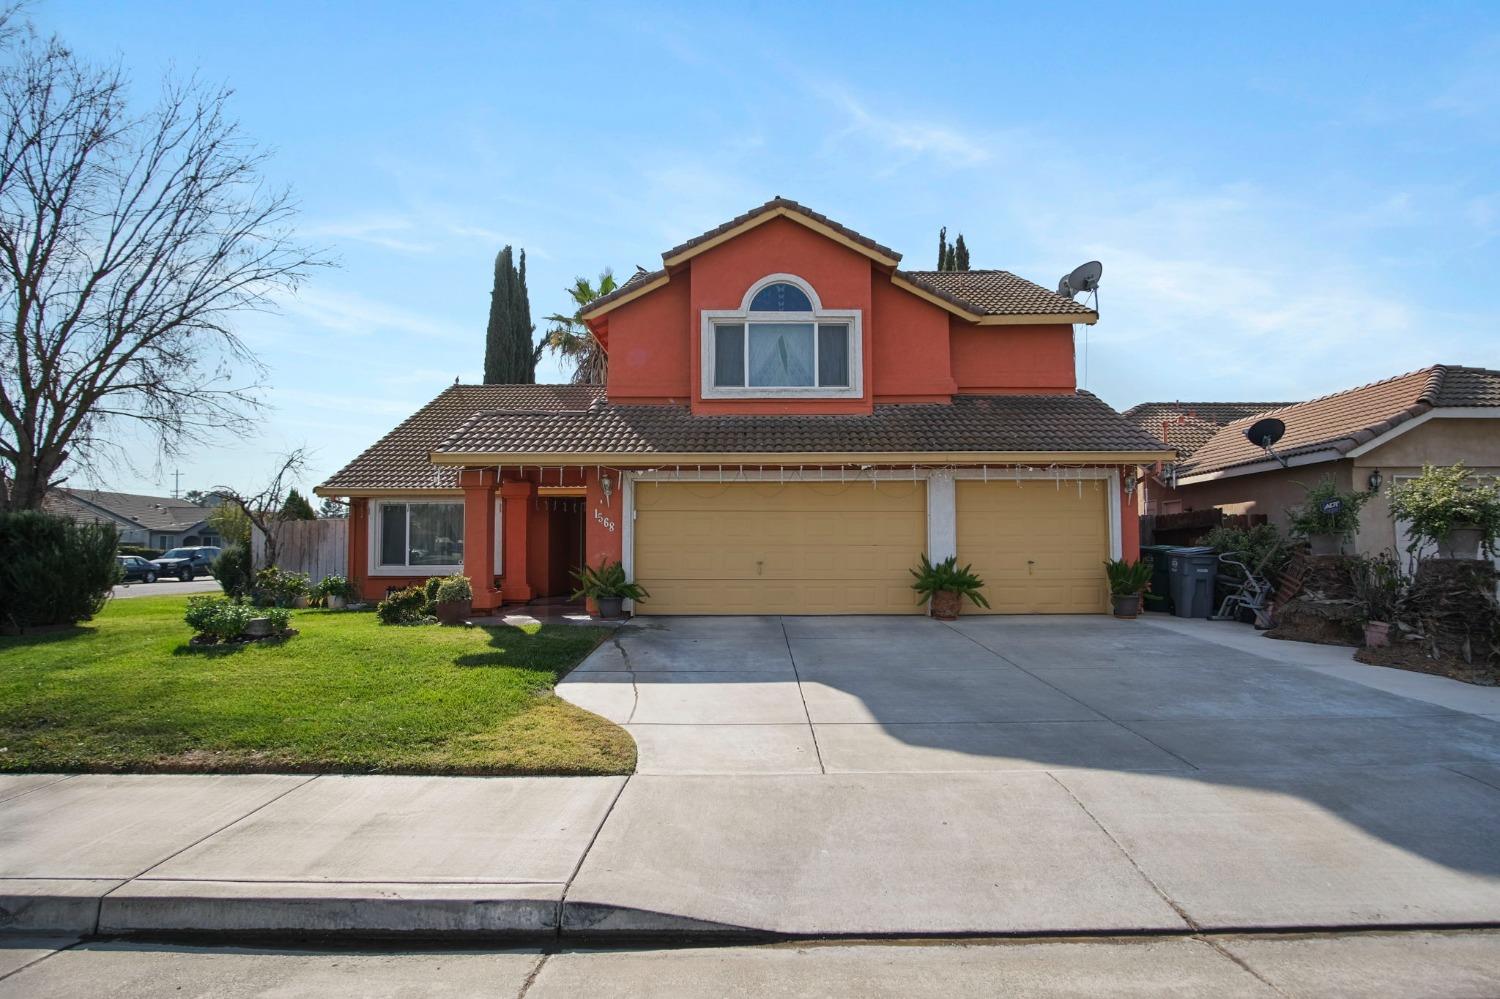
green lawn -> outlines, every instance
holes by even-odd
[[[184,597],[164,596],[112,601],[97,619],[61,633],[0,638],[0,771],[317,771],[484,774],[620,774],[634,770],[635,744],[624,730],[553,696],[552,685],[602,641],[603,629],[556,625],[526,629],[381,626],[371,612],[294,611],[292,625],[300,634],[282,643],[219,648],[189,647]]]

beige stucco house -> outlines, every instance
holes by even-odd
[[[1354,548],[1359,554],[1406,550],[1405,525],[1392,519],[1386,498],[1390,484],[1421,472],[1423,464],[1450,465],[1460,460],[1482,475],[1500,475],[1500,370],[1436,364],[1411,373],[1230,422],[1168,471],[1157,491],[1158,501],[1182,512],[1216,507],[1233,514],[1262,514],[1281,527],[1287,526],[1290,509],[1301,503],[1307,487],[1330,475],[1343,491],[1374,491],[1375,497],[1364,507]],[[1287,428],[1273,456],[1249,441],[1244,432],[1255,420],[1269,416],[1281,420]]]

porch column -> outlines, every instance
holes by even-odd
[[[473,591],[472,607],[479,610],[487,610],[501,605],[501,595],[494,585],[495,574],[494,559],[496,531],[494,491],[498,475],[497,468],[462,468],[458,477],[463,490],[465,514],[464,574],[469,577]]]
[[[936,470],[929,473],[927,480],[927,501],[928,557],[934,564],[956,554],[956,494],[955,481],[952,472],[945,470]]]
[[[503,533],[501,594],[506,601],[525,602],[532,598],[533,590],[528,581],[528,526],[535,486],[530,481],[504,481],[500,488],[503,517]]]

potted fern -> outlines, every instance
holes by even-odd
[[[952,621],[958,618],[962,604],[962,599],[966,597],[977,606],[989,608],[989,603],[982,593],[983,581],[971,571],[971,564],[959,568],[954,555],[934,565],[923,553],[918,568],[909,570],[916,580],[911,587],[919,593],[919,602],[928,601],[931,616],[939,620]]]
[[[638,602],[649,597],[649,592],[639,584],[627,578],[622,562],[603,559],[597,568],[585,565],[574,575],[578,582],[578,588],[573,595],[573,599],[587,598],[593,600],[598,608],[600,616],[606,619],[617,619],[623,616],[623,601],[627,599]]]
[[[443,625],[460,625],[470,613],[473,595],[471,582],[467,576],[458,574],[441,578],[436,587],[432,601],[433,613]]]
[[[1360,492],[1342,493],[1330,477],[1324,477],[1317,485],[1309,489],[1302,504],[1291,511],[1291,533],[1307,539],[1311,555],[1336,555],[1341,553],[1344,543],[1351,539],[1358,529],[1360,510],[1373,494]]]
[[[1389,491],[1391,513],[1396,519],[1408,522],[1411,541],[1408,551],[1414,555],[1427,544],[1435,545],[1440,559],[1478,559],[1481,552],[1493,556],[1497,554],[1497,540],[1500,536],[1500,480],[1482,481],[1461,462],[1447,467],[1425,466],[1420,476],[1393,484]]]
[[[1115,617],[1125,619],[1135,619],[1139,615],[1144,593],[1149,589],[1153,570],[1152,559],[1141,559],[1134,562],[1123,559],[1111,559],[1104,562],[1112,601],[1112,610]]]

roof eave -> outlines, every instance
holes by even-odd
[[[1098,322],[1098,312],[1030,314],[1006,314],[994,315],[973,312],[960,304],[898,274],[891,274],[892,284],[952,314],[977,325],[1038,325],[1060,323],[1092,325]]]
[[[1140,464],[1172,459],[1173,451],[1165,448],[1031,451],[915,451],[721,452],[592,452],[572,451],[550,452],[436,451],[428,455],[435,466],[540,465],[606,465],[612,467],[647,468],[667,464],[737,465],[838,464],[948,464],[963,465],[1044,463],[1087,464]],[[314,492],[324,495],[320,486]]]

